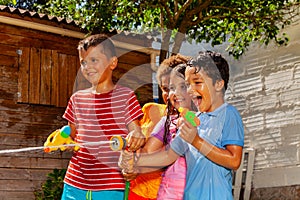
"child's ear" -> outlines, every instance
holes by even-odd
[[[224,87],[224,80],[217,80],[215,84],[215,87],[217,91],[222,91]]]
[[[113,70],[117,67],[118,63],[118,58],[114,56],[114,58],[113,56],[110,60],[110,68]]]

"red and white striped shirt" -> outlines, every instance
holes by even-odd
[[[76,125],[77,131],[75,141],[82,144],[86,143],[85,147],[81,147],[79,151],[74,153],[69,163],[68,169],[65,177],[64,182],[75,187],[80,189],[97,191],[98,190],[124,190],[125,186],[123,177],[117,165],[120,153],[110,150],[109,143],[94,145],[88,145],[89,142],[109,141],[112,135],[120,135],[124,137],[128,134],[127,125],[131,122],[140,118],[143,114],[139,104],[133,91],[128,88],[120,86],[116,86],[116,88],[108,93],[94,94],[87,90],[79,91],[72,95],[69,101],[65,112],[63,118]]]

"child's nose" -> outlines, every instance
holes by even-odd
[[[187,89],[187,93],[190,95],[192,95],[193,91],[190,85],[189,87],[188,85]]]

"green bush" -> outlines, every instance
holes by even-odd
[[[47,179],[45,183],[42,184],[42,188],[34,192],[35,198],[37,200],[60,200],[63,190],[63,181],[66,171],[66,169],[54,169],[53,172],[52,172],[47,175]]]

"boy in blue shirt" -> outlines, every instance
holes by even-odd
[[[189,93],[198,109],[197,115],[201,122],[200,126],[194,127],[186,120],[182,118],[177,137],[173,141],[169,149],[150,155],[141,155],[136,158],[135,166],[152,166],[161,167],[166,166],[172,163],[180,156],[185,156],[187,164],[187,177],[184,195],[185,200],[201,199],[202,200],[232,200],[232,170],[238,169],[242,156],[242,150],[244,143],[244,132],[242,120],[238,112],[235,108],[224,101],[224,95],[227,88],[229,77],[229,67],[227,61],[218,53],[208,51],[204,52],[200,52],[197,58],[189,62],[185,74],[187,84]],[[129,164],[124,160],[133,155],[128,152],[123,152],[119,163],[120,167],[127,168]]]

